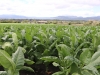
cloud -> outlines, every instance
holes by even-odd
[[[22,15],[29,16],[44,17],[49,17],[60,16],[65,15],[80,16],[95,16],[100,15],[100,13],[99,15],[100,11],[96,11],[99,10],[100,4],[100,0],[0,0],[0,14],[13,14]],[[95,10],[96,9],[98,10]]]

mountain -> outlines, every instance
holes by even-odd
[[[59,16],[54,18],[57,18],[55,19],[62,20],[100,20],[100,16],[88,17],[83,17],[71,16]]]
[[[100,20],[100,16],[96,16],[92,17],[87,17],[86,19],[98,20]]]
[[[29,18],[25,16],[15,15],[0,15],[0,19],[27,19]]]
[[[50,17],[30,17],[18,15],[11,15],[3,14],[5,15],[0,15],[0,19],[51,19],[64,20],[100,20],[100,16],[87,17],[83,17],[71,16],[64,16]]]
[[[84,18],[83,17],[71,16],[57,16],[59,17],[55,17],[55,19],[64,20],[83,20]]]

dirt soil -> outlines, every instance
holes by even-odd
[[[47,67],[43,64],[35,65],[37,64],[29,66],[34,69],[35,72],[33,73],[34,72],[24,71],[20,71],[20,75],[52,75],[52,73],[59,71],[59,68],[58,67],[54,67],[52,64],[48,65],[48,69],[46,70]],[[3,67],[1,65],[0,67],[0,71],[4,71]]]
[[[52,73],[59,71],[59,68],[58,67],[54,67],[52,64],[48,65],[48,70],[46,70],[46,66],[44,64],[40,64],[38,65],[32,65],[31,67],[33,68],[35,72],[34,73],[26,71],[20,71],[20,75],[52,75]]]
[[[20,71],[20,75],[52,75],[52,73],[59,71],[59,68],[58,67],[54,67],[52,64],[48,65],[48,70],[47,67],[43,64],[35,65],[37,64],[29,66],[32,68],[33,68],[35,72],[33,73],[34,72],[24,71]],[[0,71],[4,71],[3,67],[1,65],[0,67]]]

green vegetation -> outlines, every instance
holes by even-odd
[[[39,64],[43,63],[44,64],[48,67],[48,64],[52,63],[55,67],[59,67],[60,71],[54,73],[51,75],[100,75],[100,34],[100,27],[98,26],[78,26],[54,25],[29,25],[23,24],[25,25],[20,25],[14,24],[16,25],[11,24],[9,25],[5,24],[7,25],[0,25],[0,63],[5,69],[4,73],[9,73],[6,75],[19,75],[19,70],[21,70],[22,69],[18,66],[24,66],[24,63],[31,64]],[[15,61],[17,55],[19,61]],[[3,62],[2,59],[5,59]],[[30,70],[33,71],[31,68]],[[16,74],[13,73],[17,72],[16,73]],[[20,47],[20,51],[19,49]],[[27,68],[29,69],[29,67]],[[19,53],[21,54],[18,54]],[[3,63],[4,62],[6,63]],[[12,67],[9,67],[10,66]]]
[[[45,20],[41,19],[0,19],[0,23],[14,23],[12,24],[17,23],[21,23],[34,24],[54,24],[59,25],[57,24],[66,25],[78,25],[76,24],[80,25],[85,23],[83,22],[87,22],[83,20],[59,20],[53,19],[55,20],[50,20],[46,19],[48,20],[44,19]]]
[[[24,25],[22,24],[33,25],[31,24],[36,25],[50,25],[48,24],[52,25],[50,24],[55,25],[74,25],[78,26],[76,25],[80,26],[84,26],[82,25],[89,26],[99,26],[100,25],[100,21],[98,20],[55,20],[57,19],[52,20],[46,19],[48,20],[44,19],[0,19],[0,23],[4,24],[8,24],[8,23],[12,25],[12,24],[16,25],[14,24],[19,25],[17,24],[22,25],[20,24]]]
[[[24,69],[30,70],[34,72],[34,70],[29,67],[25,66],[24,67],[25,60],[27,60],[29,59],[25,59],[24,56],[24,54],[25,50],[23,48],[19,47],[18,48],[15,52],[15,54],[14,52],[11,59],[11,56],[4,50],[0,50],[0,64],[4,67],[5,71],[0,71],[0,75],[19,75],[19,70]],[[4,47],[9,47],[7,45]],[[33,61],[31,61],[29,60],[31,62]],[[6,42],[6,44],[7,44],[7,43]]]

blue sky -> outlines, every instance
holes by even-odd
[[[22,15],[32,17],[48,17],[63,16],[80,16],[84,17],[95,16],[100,16],[100,0],[0,0],[0,15],[5,14],[11,14]]]

